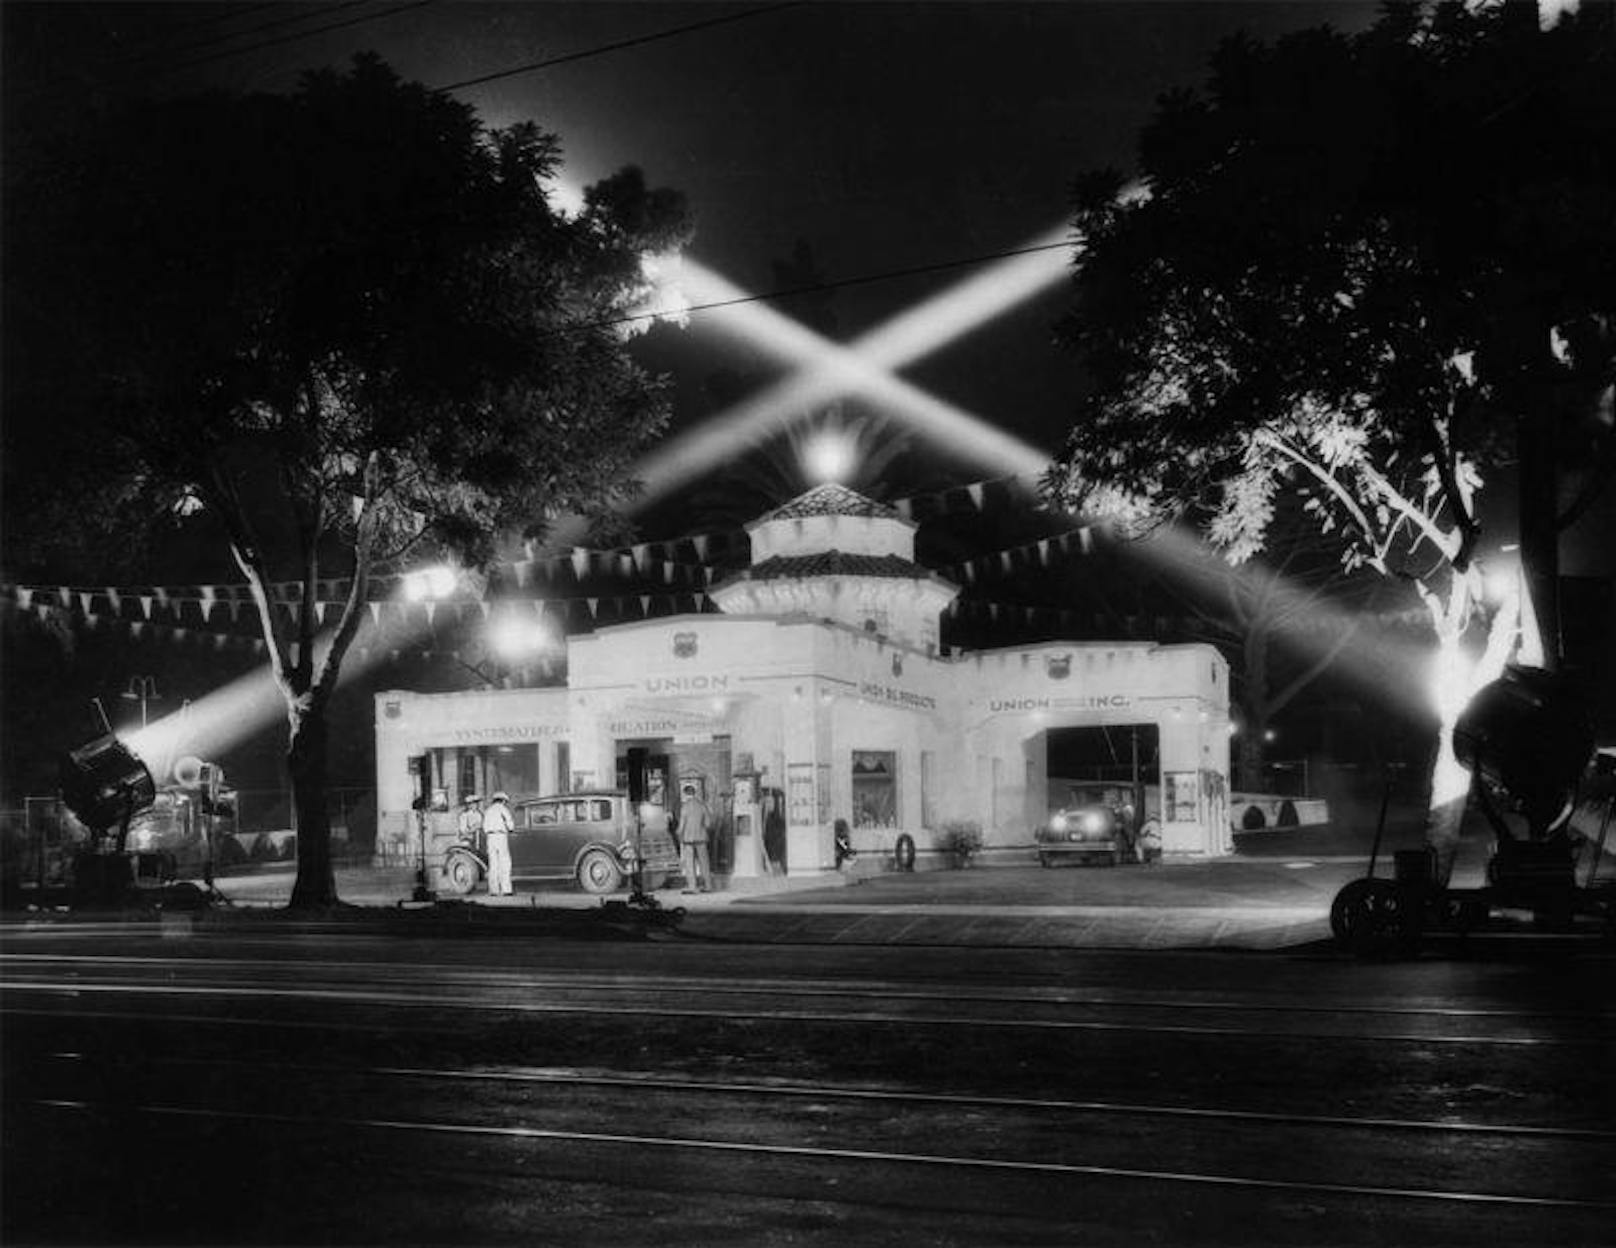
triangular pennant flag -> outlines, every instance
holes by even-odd
[[[1050,539],[1041,539],[1036,545],[1038,562],[1041,567],[1047,567],[1049,563],[1051,544]]]
[[[72,592],[70,588],[65,586],[57,587],[57,597],[58,601],[62,607],[70,607],[72,604]]]
[[[650,607],[652,600],[652,596],[648,595],[640,595],[639,599],[642,615],[648,618],[650,614]]]
[[[533,565],[531,561],[524,560],[513,563],[512,569],[518,588],[526,588],[532,573]]]
[[[999,553],[999,559],[1001,571],[1007,574],[1012,571],[1013,565],[1013,559],[1012,552],[1008,551],[1003,551]]]
[[[690,538],[697,560],[705,562],[711,539],[711,535],[703,534],[697,534]]]
[[[327,608],[329,604],[325,601],[321,600],[314,604],[315,615],[317,622],[323,625]]]
[[[1085,555],[1091,553],[1094,541],[1090,527],[1085,527],[1079,530],[1079,540],[1082,551]]]
[[[1000,619],[1001,608],[1000,604],[995,603],[988,604],[988,613],[991,620],[996,622]]]
[[[589,572],[591,566],[590,551],[580,547],[574,547],[571,553],[571,565],[576,580],[583,581]]]
[[[380,625],[382,603],[378,601],[371,601],[366,604],[369,610],[373,624]],[[234,618],[234,612],[231,617]]]
[[[84,614],[89,614],[93,597],[93,593],[88,591],[80,591],[77,596],[80,609]]]
[[[426,621],[430,625],[434,622],[437,603],[432,600],[428,600],[423,603]]]
[[[643,572],[649,560],[650,548],[648,544],[640,544],[630,548],[636,570]]]
[[[587,604],[587,608],[591,619],[596,618],[598,606],[600,599],[591,597],[585,600]]]
[[[985,491],[984,483],[978,482],[967,486],[966,489],[974,508],[978,511],[982,510]]]

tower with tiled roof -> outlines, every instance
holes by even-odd
[[[914,561],[915,526],[892,509],[838,484],[825,484],[801,495],[746,526],[751,544],[751,567],[711,589],[710,595],[721,609],[730,614],[801,615],[834,620],[918,649],[936,648],[941,614],[960,590]]]

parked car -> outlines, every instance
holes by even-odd
[[[1144,819],[1143,796],[1132,785],[1109,782],[1069,783],[1067,800],[1036,830],[1035,839],[1039,864],[1048,868],[1063,860],[1084,863],[1102,862],[1114,866],[1126,862],[1148,861],[1159,849],[1159,833],[1153,821]]]
[[[513,880],[574,879],[582,890],[595,895],[617,891],[633,876],[637,863],[643,863],[641,885],[646,891],[660,888],[679,867],[679,857],[664,807],[643,803],[639,828],[626,792],[603,790],[545,796],[513,803],[514,828],[509,836]],[[440,874],[446,891],[466,894],[488,873],[485,847],[460,841],[445,852]]]

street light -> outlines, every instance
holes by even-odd
[[[124,700],[139,701],[141,709],[141,726],[144,731],[148,725],[147,702],[160,699],[156,686],[154,677],[143,675],[131,677],[128,689],[120,695]]]

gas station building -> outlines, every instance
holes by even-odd
[[[792,875],[834,871],[834,822],[846,819],[859,852],[891,855],[904,837],[924,867],[950,821],[977,822],[987,849],[1028,847],[1048,811],[1047,733],[1060,727],[1153,725],[1158,739],[1159,774],[1143,777],[1158,795],[1162,851],[1168,857],[1206,857],[1228,852],[1229,683],[1226,662],[1211,646],[1070,641],[952,654],[939,647],[939,623],[958,588],[914,562],[915,526],[893,510],[841,486],[824,484],[749,524],[751,566],[709,590],[720,611],[610,626],[569,640],[567,687],[420,694],[389,690],[376,696],[378,850],[409,855],[416,838],[414,757],[429,757],[431,784],[451,809],[463,793],[503,789],[514,799],[589,788],[627,788],[629,750],[645,751],[649,799],[675,806],[681,784],[695,783],[720,817],[718,861],[736,878],[764,874],[766,827],[772,856]]]

